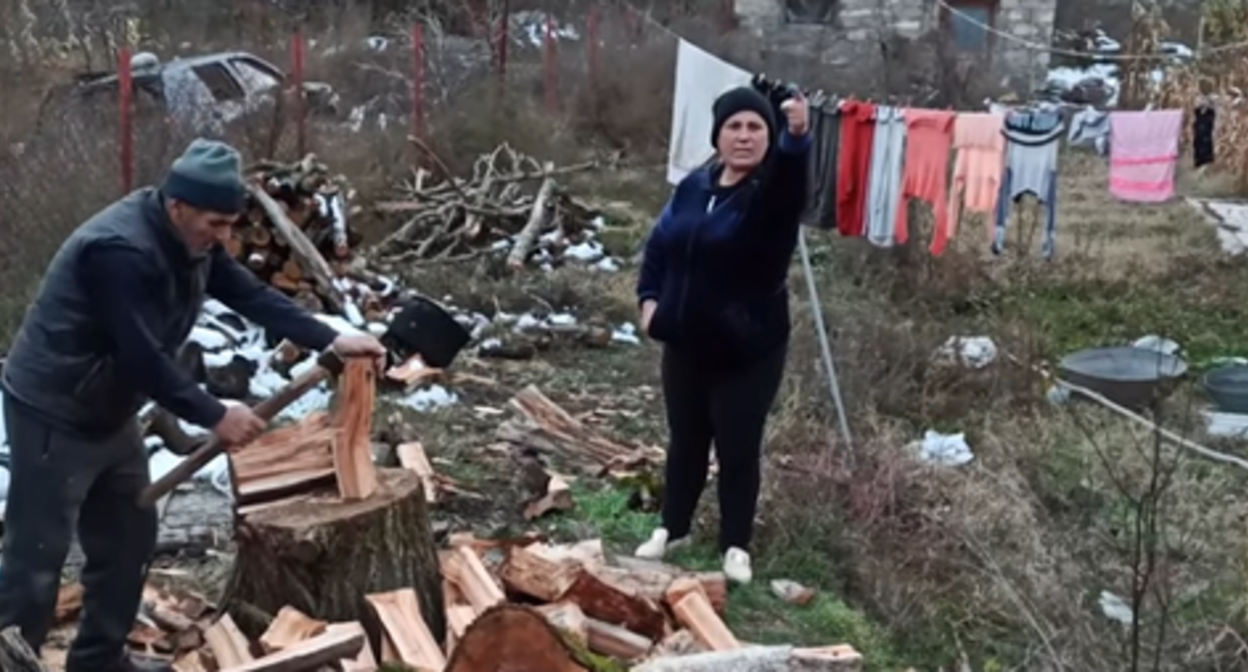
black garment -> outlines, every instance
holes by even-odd
[[[90,250],[84,258],[83,276],[100,324],[106,324],[119,368],[132,373],[132,383],[177,416],[205,428],[213,427],[225,412],[222,403],[202,390],[175,362],[162,360],[157,354],[159,346],[144,325],[150,322],[158,305],[143,301],[145,289],[160,284],[161,278],[129,247],[104,243]],[[307,340],[318,350],[327,347],[338,334],[328,325],[308,315],[300,308],[259,281],[218,246],[210,252],[206,294],[216,298],[252,321],[265,324],[275,337]]]
[[[647,241],[637,286],[638,303],[653,300],[657,305],[646,335],[701,361],[706,367],[723,371],[746,366],[787,341],[791,329],[787,280],[793,253],[796,248],[800,216],[805,207],[810,134],[795,137],[782,130],[770,158],[725,198],[717,198],[718,168],[703,168],[690,173],[677,187]]]
[[[191,422],[210,427],[224,414],[224,406],[199,388],[175,363],[176,354],[192,329],[206,295],[212,295],[266,329],[306,347],[322,350],[337,336],[335,331],[256,279],[218,246],[208,256],[194,257],[171,224],[160,192],[145,188],[123,198],[87,221],[71,234],[54,257],[8,355],[2,374],[4,389],[56,427],[84,436],[111,437],[127,425],[149,397]]]
[[[1216,121],[1216,110],[1211,106],[1203,105],[1195,108],[1193,122],[1193,136],[1194,166],[1198,168],[1213,163],[1215,159],[1214,132]]]
[[[809,163],[807,207],[802,218],[803,225],[823,230],[836,229],[836,200],[838,177],[838,162],[841,121],[839,106],[829,103],[810,106],[811,134],[813,138],[813,145],[809,155]]]
[[[697,504],[707,479],[711,446],[715,447],[719,470],[717,483],[720,517],[719,543],[721,552],[733,547],[749,549],[761,480],[762,441],[767,417],[783,376],[788,345],[773,350],[746,367],[732,372],[711,372],[672,348],[665,346],[662,363],[662,380],[669,430],[669,444],[665,468],[663,523],[673,541],[688,535]]]
[[[82,619],[67,660],[67,672],[98,672],[113,669],[126,649],[126,640],[139,607],[148,562],[156,540],[157,518],[154,507],[139,508],[136,497],[150,482],[147,455],[134,418],[116,434],[103,440],[85,440],[53,426],[7,395],[4,399],[4,419],[11,446],[11,479],[0,585],[0,628],[17,625],[26,641],[38,652],[53,621],[62,568],[75,530],[87,561],[80,578],[85,589]]]

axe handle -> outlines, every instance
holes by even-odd
[[[142,491],[138,501],[141,507],[151,506],[182,483],[188,480],[217,456],[224,452],[225,448],[217,437],[213,436],[170,471]],[[273,395],[254,406],[251,411],[263,420],[270,421],[287,407],[330,376],[330,371],[322,366],[314,366],[280,389]]]

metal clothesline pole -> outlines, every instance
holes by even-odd
[[[824,315],[815,280],[803,226],[799,230],[799,251],[810,298],[811,309],[815,324],[822,359],[828,378],[831,395],[836,407],[841,432],[847,450],[852,452],[852,440],[831,348],[824,320]]]

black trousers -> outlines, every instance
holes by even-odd
[[[96,672],[113,667],[125,652],[126,640],[139,607],[147,568],[156,541],[158,521],[154,507],[141,508],[135,500],[150,481],[146,452],[136,424],[131,424],[114,436],[100,440],[85,440],[51,426],[5,395],[4,416],[10,444],[11,483],[6,513],[6,531],[0,574],[0,628],[16,625],[36,652],[43,645],[53,619],[62,570],[75,530],[87,561],[80,578],[85,592],[80,626],[66,663],[66,672]]]
[[[662,380],[669,431],[669,445],[666,462],[662,518],[671,540],[689,535],[696,508],[707,479],[712,444],[718,461],[718,499],[721,519],[719,542],[721,553],[731,547],[747,549],[751,541],[761,478],[762,441],[767,417],[783,376],[788,347],[780,347],[761,359],[741,369],[725,373],[709,372],[670,348],[665,348],[662,361]]]

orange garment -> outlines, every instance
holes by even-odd
[[[955,236],[962,210],[993,214],[996,208],[1003,171],[1005,140],[1003,133],[1004,115],[990,113],[959,113],[954,124],[953,148],[957,152],[949,203],[949,214],[946,227],[934,229],[931,251],[934,255],[942,253],[949,239]]]
[[[901,203],[897,213],[894,237],[898,244],[906,243],[908,236],[907,206],[910,199],[919,199],[927,202],[932,206],[935,220],[934,230],[947,230],[948,211],[947,204],[948,182],[947,177],[949,160],[953,138],[954,113],[949,111],[905,109],[903,114],[906,124],[906,145],[902,180]]]

